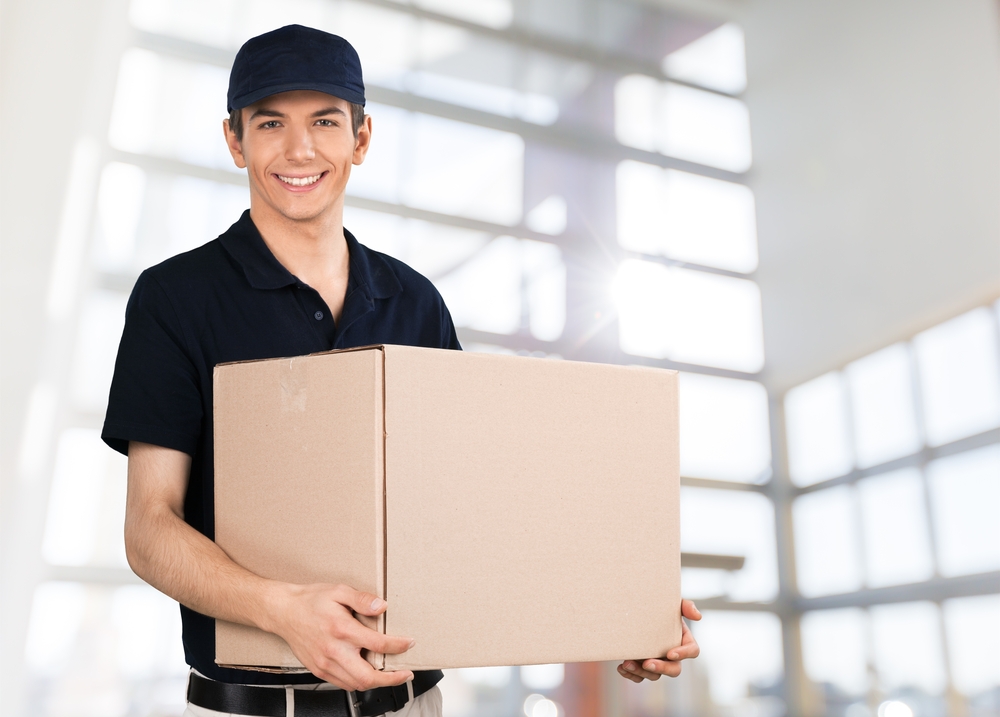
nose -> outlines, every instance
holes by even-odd
[[[310,161],[314,157],[315,151],[313,139],[307,127],[297,127],[286,133],[286,141],[285,156],[287,160],[298,163]]]

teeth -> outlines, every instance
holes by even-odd
[[[305,186],[310,185],[319,180],[322,175],[318,174],[310,177],[302,177],[300,178],[277,175],[281,181],[296,186]]]

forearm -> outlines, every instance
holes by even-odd
[[[345,689],[355,690],[402,683],[413,676],[409,671],[377,672],[361,657],[361,649],[397,655],[413,645],[408,638],[387,636],[363,626],[354,614],[374,617],[383,613],[387,605],[381,597],[343,585],[318,584],[298,585],[265,579],[239,566],[216,544],[184,521],[183,512],[192,458],[180,451],[137,442],[130,442],[125,529],[126,554],[131,568],[149,584],[197,612],[223,620],[254,626],[283,637],[295,655],[315,675]]]
[[[149,584],[195,611],[213,617],[275,631],[275,617],[282,611],[282,603],[293,586],[260,577],[233,562],[220,547],[183,521],[181,517],[167,508],[148,510],[126,521],[126,551],[129,563],[135,573]]]

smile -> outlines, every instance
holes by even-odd
[[[294,177],[277,174],[275,176],[281,181],[287,184],[298,187],[309,186],[320,180],[325,172],[311,176],[303,177]]]

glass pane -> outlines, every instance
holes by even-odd
[[[680,376],[680,449],[681,473],[686,476],[759,483],[768,480],[771,455],[767,395],[766,391],[760,383],[683,372]],[[726,450],[720,452],[719,445],[726,446]]]
[[[980,695],[1000,687],[1000,595],[961,598],[943,602],[943,606],[952,679],[955,688],[969,697]]]
[[[561,336],[566,321],[566,270],[559,247],[550,243],[501,237],[490,242],[490,234],[349,207],[344,210],[345,226],[365,245],[399,259],[434,281],[443,295],[457,326],[464,326],[497,333],[515,333],[521,326],[523,305],[527,308],[528,328],[533,337],[552,342]]]
[[[566,230],[568,207],[565,199],[559,195],[551,195],[530,210],[525,219],[526,226],[533,231],[552,236],[558,236]]]
[[[806,670],[810,678],[817,683],[827,683],[849,695],[865,695],[868,690],[867,657],[868,653],[868,628],[867,617],[862,609],[850,608],[846,609],[815,611],[804,614],[801,623],[803,657]]]
[[[663,154],[736,172],[746,172],[751,166],[750,122],[747,107],[740,101],[668,82],[663,89],[661,116],[662,128],[658,147]]]
[[[618,141],[625,145],[651,152],[658,152],[658,134],[660,130],[658,117],[660,96],[662,92],[660,83],[650,77],[643,75],[629,75],[616,82],[614,99],[615,121],[615,135]]]
[[[188,176],[149,172],[146,176],[144,198],[133,249],[127,259],[123,255],[122,263],[114,265],[102,265],[101,248],[95,258],[99,268],[129,274],[135,274],[174,255],[192,249],[212,240],[229,228],[249,206],[249,190],[244,186],[216,182]]]
[[[471,685],[478,685],[499,688],[503,687],[510,683],[512,676],[513,668],[508,666],[497,666],[495,667],[465,668],[461,668],[457,671],[462,680]]]
[[[851,486],[840,486],[800,496],[792,503],[798,588],[805,597],[847,592],[861,588],[860,546],[858,540],[859,529],[854,491]]]
[[[511,0],[479,0],[470,3],[465,0],[414,0],[414,4],[425,9],[444,14],[451,15],[461,19],[498,29],[509,26],[513,17],[513,6]]]
[[[229,47],[239,47],[231,37],[233,32],[233,13],[237,0],[132,0],[129,9],[129,19],[133,26],[151,32],[176,36],[214,46]]]
[[[97,429],[70,428],[61,433],[58,443],[42,548],[43,557],[49,564],[78,566],[89,564],[112,565],[126,567],[123,532],[126,486],[127,458],[105,446]]]
[[[81,411],[102,412],[106,406],[118,347],[124,325],[127,295],[103,290],[94,290],[86,297],[80,314],[72,375],[72,393],[75,404]]]
[[[846,394],[842,375],[838,372],[831,372],[788,391],[784,399],[790,478],[795,485],[806,486],[847,473],[854,467],[849,435]]]
[[[1000,425],[1000,349],[997,344],[997,331],[995,317],[987,308],[980,308],[917,335],[913,341],[919,367],[925,425],[928,443],[938,445]]]
[[[909,349],[905,344],[896,344],[852,363],[846,367],[845,372],[850,390],[856,455],[859,467],[867,467],[916,452],[921,446],[914,409],[914,385],[911,369]]]
[[[84,616],[86,595],[84,587],[78,583],[51,582],[41,584],[35,591],[28,628],[25,660],[29,671],[40,677],[51,677],[66,669],[72,656],[73,644]]]
[[[1000,444],[933,461],[927,468],[931,492],[940,573],[950,576],[1000,569]]]
[[[190,177],[180,176],[173,179],[169,190],[168,219],[168,243],[162,250],[165,258],[196,248],[224,233],[250,206],[249,192],[247,188]]]
[[[915,602],[902,604],[873,606],[870,610],[872,625],[874,663],[882,689],[889,690],[904,688],[913,688],[929,694],[941,694],[945,685],[945,672],[942,655],[941,624],[937,606],[929,602]]]
[[[372,147],[363,164],[353,168],[347,192],[352,195],[371,198],[506,225],[514,225],[521,220],[522,207],[524,142],[518,135],[371,103],[366,109],[373,122]],[[440,147],[450,147],[446,153]]]
[[[750,372],[760,371],[764,362],[759,288],[754,282],[636,260],[629,259],[621,262],[612,290],[619,313],[620,345],[626,353]]]
[[[521,262],[519,240],[512,237],[498,237],[453,271],[435,282],[451,312],[456,326],[503,334],[514,334],[521,325]]]
[[[627,249],[648,254],[659,254],[683,261],[742,272],[752,272],[757,266],[757,241],[754,197],[750,189],[742,185],[627,160],[618,165],[616,176],[618,236],[619,245]]]
[[[195,165],[229,170],[237,173],[245,171],[235,166],[222,137],[222,121],[225,117],[225,98],[228,85],[228,71],[218,67],[169,58],[138,48],[125,50],[122,56],[109,130],[109,143],[120,150],[175,159]]]
[[[412,219],[407,219],[389,214],[345,207],[344,212],[345,227],[364,245],[399,259],[433,281],[456,269],[489,243],[491,236],[485,233]]]
[[[743,30],[735,23],[727,23],[678,50],[666,56],[663,61],[663,71],[671,77],[729,93],[740,93],[746,88],[746,73],[745,44]]]
[[[530,665],[520,667],[520,678],[522,683],[526,688],[534,690],[551,690],[563,684],[565,669],[563,664],[545,664],[543,665]]]
[[[411,71],[405,77],[403,85],[411,93],[432,99],[507,117],[513,117],[544,126],[554,124],[559,116],[559,104],[554,98],[541,94],[520,92],[514,89],[484,82],[424,71]]]
[[[743,568],[727,580],[727,594],[730,599],[742,601],[769,600],[777,594],[778,588],[773,506],[767,498],[757,493],[686,487],[681,487],[681,549],[688,552],[743,556],[746,560]]]
[[[67,583],[43,583],[35,591],[28,631],[26,654],[29,702],[26,713],[40,717],[62,717],[66,715],[180,715],[184,709],[185,684],[188,671],[181,648],[180,619],[176,603],[147,586],[106,587]]]
[[[700,568],[685,568],[681,570],[682,589],[681,593],[686,599],[698,600],[708,598],[724,597],[728,590],[728,586],[732,577],[729,571]]]
[[[137,231],[142,210],[146,184],[146,173],[134,165],[112,162],[105,167],[102,173],[98,192],[97,207],[98,220],[95,241],[95,266],[106,271],[125,271],[131,266],[135,251]]]
[[[370,198],[392,203],[399,203],[402,165],[400,159],[404,152],[403,146],[405,129],[410,121],[410,113],[394,107],[368,102],[365,113],[372,117],[372,133],[370,150],[361,165],[353,166],[346,190],[348,195]]]
[[[619,80],[615,89],[615,133],[618,141],[626,145],[735,172],[745,172],[751,165],[750,123],[746,106],[739,100],[671,83],[662,83],[643,75],[630,75]]]
[[[713,611],[704,611],[703,620],[693,624],[692,628],[701,648],[699,662],[703,662],[708,672],[711,697],[717,704],[731,706],[742,702],[741,706],[754,709],[755,705],[745,703],[753,687],[757,692],[776,685],[781,678],[783,669],[781,626],[778,616],[768,613]],[[759,713],[755,708],[751,714]]]
[[[918,469],[907,469],[859,481],[857,487],[860,499],[862,522],[864,529],[867,585],[873,587],[922,581],[932,577],[934,570],[926,513],[926,503],[922,478]]]
[[[547,341],[554,341],[561,336],[566,320],[566,269],[559,247],[553,244],[529,240],[521,240],[523,287],[529,315],[529,330],[535,338]]]

